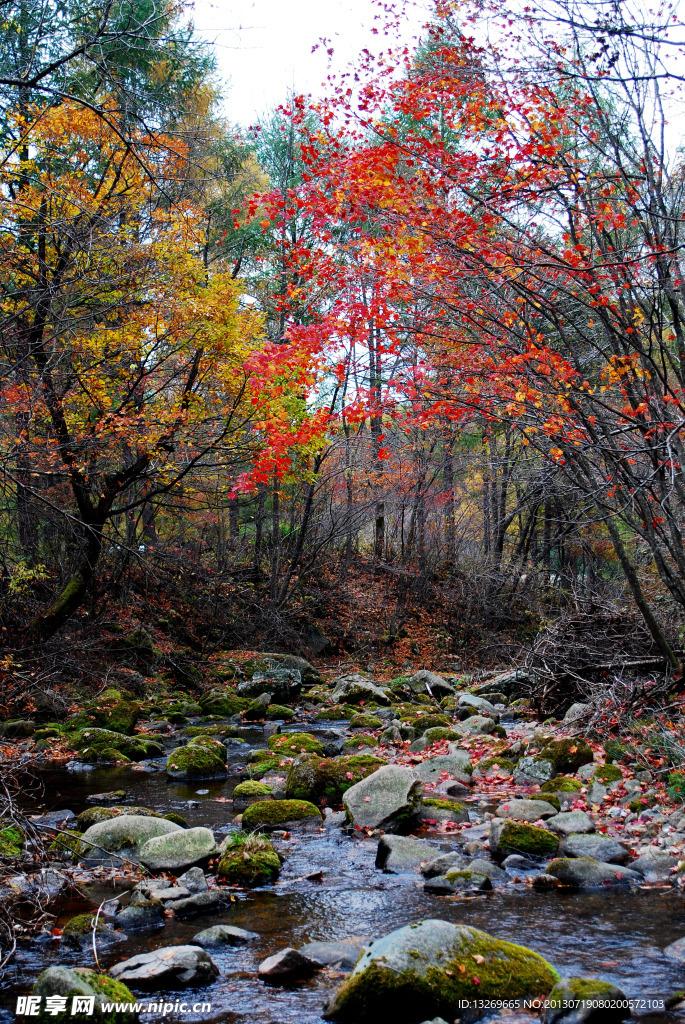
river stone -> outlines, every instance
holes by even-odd
[[[324,1014],[326,1020],[364,1024],[376,1024],[381,1020],[389,1020],[396,1024],[414,1024],[432,1015],[439,1015],[450,1021],[462,1015],[461,1001],[480,999],[513,999],[546,994],[560,978],[555,969],[537,954],[527,948],[503,941],[470,926],[432,919],[428,919],[398,929],[372,943],[365,949],[350,976],[340,987],[326,1007]],[[459,968],[467,964],[467,969],[463,974]]]
[[[454,753],[438,755],[428,759],[417,765],[413,766],[412,770],[416,778],[425,783],[435,784],[452,777],[466,786],[471,786],[471,764],[469,754],[464,751]]]
[[[468,865],[468,860],[457,852],[450,852],[439,855],[421,866],[421,874],[426,878],[436,877],[440,875],[445,875],[451,871],[464,870]]]
[[[685,965],[685,936],[668,945],[663,951],[666,956],[679,962]]]
[[[217,852],[217,845],[212,831],[205,827],[194,827],[170,834],[151,838],[141,847],[139,853],[140,860],[150,871],[171,871],[175,873],[188,868],[204,861]]]
[[[108,973],[113,977],[136,989],[163,992],[170,989],[178,989],[188,987],[199,987],[210,983],[219,975],[219,970],[209,955],[202,949],[193,945],[179,945],[162,948],[137,955],[112,967]]]
[[[590,805],[603,803],[608,794],[608,788],[597,781],[592,781],[588,789],[587,798],[587,803]]]
[[[419,670],[410,677],[408,683],[411,690],[415,693],[424,693],[428,692],[434,696],[438,697],[450,696],[456,693],[455,687],[441,676],[428,670]]]
[[[286,947],[266,959],[259,965],[258,972],[260,978],[271,981],[285,982],[307,977],[322,967],[320,963],[291,947]]]
[[[569,978],[559,982],[549,995],[542,1016],[542,1024],[609,1024],[618,1024],[630,1017],[630,1010],[626,996],[617,986],[597,979]]]
[[[642,876],[631,869],[586,858],[561,858],[551,862],[547,867],[546,873],[555,877],[564,884],[580,888],[637,883],[642,882]]]
[[[514,781],[519,785],[541,785],[553,778],[555,774],[554,768],[550,762],[538,757],[528,756],[520,759],[514,770]]]
[[[590,833],[595,831],[595,826],[593,821],[585,812],[578,810],[558,813],[552,818],[548,819],[545,826],[550,830],[565,836],[581,833]]]
[[[330,698],[335,703],[357,704],[364,701],[374,702],[383,705],[388,705],[392,702],[385,692],[366,677],[358,673],[353,673],[338,678],[334,682],[334,689]]]
[[[646,852],[630,863],[630,867],[648,880],[661,880],[671,878],[672,869],[678,865],[678,859],[655,848],[649,848]]]
[[[51,966],[41,973],[33,987],[32,993],[41,997],[41,1002],[51,996],[67,997],[70,1010],[71,996],[80,995],[94,998],[94,1010],[87,1017],[77,1016],[72,1019],[76,1021],[88,1020],[92,1024],[109,1024],[113,1019],[112,1010],[105,1008],[113,1002],[131,1004],[135,1001],[133,995],[125,985],[85,968],[69,968],[62,966]],[[138,1024],[138,1015],[134,1012],[117,1011],[116,1018],[120,1024]],[[40,1019],[64,1021],[70,1019],[65,1013],[58,1017],[41,1015]]]
[[[508,882],[509,878],[506,872],[491,861],[481,857],[475,857],[468,865],[468,870],[485,875],[493,881],[502,882]]]
[[[379,841],[375,863],[375,867],[387,873],[397,873],[405,871],[414,871],[423,863],[433,859],[441,853],[438,848],[424,843],[420,840],[408,837],[392,835],[383,835]]]
[[[219,924],[196,933],[192,938],[191,943],[206,948],[210,948],[228,945],[244,945],[259,938],[258,934],[241,928],[224,924]]]
[[[497,727],[497,723],[491,718],[487,718],[477,714],[460,723],[458,731],[465,735],[488,735],[494,732]]]
[[[470,708],[480,712],[485,712],[491,714],[496,714],[496,710],[493,704],[484,697],[467,694],[462,694],[459,698],[457,703],[458,707]]]
[[[563,853],[568,856],[587,858],[603,862],[624,865],[630,861],[630,851],[623,846],[616,840],[608,836],[593,834],[572,833],[564,839],[562,845]]]
[[[192,893],[197,893],[207,891],[208,885],[204,873],[200,867],[192,867],[177,878],[177,885],[185,887]]]
[[[511,799],[497,807],[497,816],[501,818],[510,818],[522,821],[531,822],[557,815],[556,808],[543,800]]]
[[[355,964],[361,951],[366,943],[365,939],[351,938],[344,940],[328,942],[323,941],[319,942],[315,941],[306,944],[300,949],[300,953],[322,965],[336,969],[350,970]]]
[[[155,899],[141,903],[130,905],[119,911],[115,919],[115,923],[118,928],[126,932],[139,931],[156,931],[164,925],[163,908],[160,902]]]
[[[229,893],[219,890],[213,890],[197,893],[187,898],[176,901],[173,908],[177,918],[188,918],[202,914],[219,912],[229,906],[231,901]]]
[[[386,831],[398,832],[410,829],[421,812],[423,783],[416,778],[411,768],[388,764],[348,789],[343,796],[343,803],[349,820],[358,827],[373,829],[382,828]]]
[[[95,824],[88,828],[81,838],[80,850],[85,852],[85,858],[92,861],[107,855],[101,851],[116,852],[121,851],[123,859],[137,858],[139,850],[149,839],[177,832],[185,832],[180,826],[163,818],[124,814]]]
[[[493,819],[490,824],[489,839],[490,852],[493,856],[501,858],[513,853],[538,857],[554,856],[558,848],[558,837],[547,829],[525,822],[520,822],[509,819]]]
[[[427,879],[424,884],[424,891],[437,895],[450,895],[462,890],[491,891],[493,887],[491,879],[486,875],[480,872],[472,872],[469,866],[461,871],[453,871],[445,876],[437,876]]]

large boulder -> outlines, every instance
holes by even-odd
[[[416,778],[425,783],[434,784],[454,779],[468,786],[471,785],[471,763],[469,754],[465,751],[458,751],[453,753],[438,755],[428,759],[413,767],[412,770]]]
[[[631,1016],[629,1002],[625,994],[617,987],[610,983],[596,979],[578,978],[569,978],[558,982],[549,994],[542,1016],[542,1024],[603,1024],[618,1024]]]
[[[456,692],[455,687],[441,676],[426,669],[415,672],[409,679],[408,684],[409,688],[415,693],[428,693],[432,696],[437,697],[453,696]]]
[[[642,881],[642,877],[639,873],[628,868],[617,865],[604,863],[587,858],[560,858],[551,862],[546,869],[546,873],[555,877],[564,884],[576,888],[584,888],[603,887],[630,884],[638,884]]]
[[[584,812],[580,810],[574,810],[557,814],[548,820],[546,824],[550,830],[562,835],[567,836],[573,834],[594,832],[595,828],[593,820]]]
[[[176,874],[181,871],[205,861],[217,852],[217,846],[212,831],[204,827],[195,827],[152,838],[146,841],[139,851],[139,860],[152,871],[170,871]]]
[[[349,821],[357,827],[371,829],[382,828],[386,831],[393,832],[409,831],[421,813],[423,784],[409,767],[389,765],[380,769],[350,788],[343,796],[343,802]]]
[[[211,957],[200,947],[192,945],[179,945],[159,949],[137,955],[112,967],[109,972],[112,977],[137,990],[161,992],[189,987],[199,987],[210,983],[218,976],[219,971]]]
[[[63,1024],[70,1022],[97,1024],[133,1024],[138,1021],[138,1014],[129,1009],[117,1011],[111,1008],[113,1003],[126,1004],[130,1007],[135,1002],[135,998],[125,984],[89,969],[81,968],[72,969],[62,966],[51,966],[39,976],[32,990],[33,995],[41,997],[41,1009],[40,1020],[48,1020]],[[45,1000],[53,996],[67,997],[67,1008],[60,1012],[46,1014]],[[94,1008],[74,1013],[72,1009],[74,996],[83,996],[87,999],[94,998]]]
[[[302,676],[299,669],[280,665],[272,661],[253,674],[252,678],[239,684],[237,693],[242,697],[256,698],[264,693],[268,693],[274,703],[289,702],[295,700],[300,694],[302,682]]]
[[[314,753],[320,755],[324,755],[324,747],[320,740],[310,733],[296,732],[287,732],[279,734],[273,733],[267,741],[269,749],[280,756],[296,757],[305,753]]]
[[[163,818],[135,815],[121,815],[93,825],[80,837],[79,854],[89,860],[107,859],[107,853],[120,854],[121,859],[138,861],[140,848],[149,840],[155,837],[185,831],[180,826]]]
[[[495,999],[513,999],[547,994],[560,979],[553,967],[537,954],[525,947],[499,940],[484,932],[466,925],[430,919],[397,929],[366,947],[350,976],[340,987],[325,1009],[324,1018],[333,1021],[373,1024],[381,1020],[391,1020],[395,1024],[417,1024],[433,1015],[450,1021],[462,1016],[463,1001]]]
[[[167,775],[172,779],[185,780],[207,779],[225,777],[227,772],[223,757],[210,747],[203,744],[193,743],[173,750],[169,755],[166,766]]]
[[[81,760],[90,763],[110,763],[118,761],[139,761],[164,755],[164,749],[158,741],[140,735],[128,736],[111,730],[94,727],[86,727],[70,735],[69,740],[71,744],[78,753]]]
[[[276,880],[280,871],[280,860],[275,849],[265,836],[237,834],[227,844],[217,868],[217,876],[220,880],[247,887],[261,886]]]
[[[339,804],[345,792],[355,784],[385,765],[385,761],[375,756],[364,754],[327,759],[311,754],[305,754],[298,758],[291,766],[286,785],[286,797],[294,799],[305,800],[318,804]]]
[[[132,735],[139,718],[141,705],[137,702],[121,699],[100,699],[88,705],[85,710],[98,726],[121,734]]]
[[[559,843],[558,837],[546,829],[526,822],[517,821],[510,819],[493,819],[490,824],[489,843],[492,855],[499,858],[505,857],[511,854],[520,854],[525,856],[546,857],[553,856],[557,851]]]
[[[376,703],[382,705],[388,705],[392,702],[383,689],[377,686],[368,678],[358,673],[353,673],[340,677],[335,680],[331,698],[334,703],[342,703],[355,705],[364,702]]]

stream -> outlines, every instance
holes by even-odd
[[[322,1004],[340,982],[342,974],[324,970],[308,981],[287,987],[266,986],[257,976],[258,963],[279,949],[316,940],[371,939],[423,918],[435,917],[476,926],[499,937],[529,946],[551,961],[564,976],[588,976],[613,982],[631,998],[644,1001],[634,1017],[658,1024],[685,1020],[685,1013],[649,1008],[685,985],[685,968],[662,954],[661,949],[685,934],[685,903],[676,888],[584,892],[537,892],[520,883],[455,899],[425,893],[420,874],[385,874],[374,867],[377,842],[328,820],[320,831],[291,831],[290,837],[273,840],[286,859],[277,885],[248,891],[238,890],[230,911],[182,921],[172,918],[156,933],[136,934],[98,954],[103,969],[142,951],[188,942],[199,930],[224,922],[258,933],[259,940],[244,946],[224,946],[210,951],[220,971],[219,979],[205,989],[171,994],[168,999],[211,1002],[211,1013],[167,1013],[164,1020],[271,1024],[321,1024]],[[33,813],[68,807],[78,815],[91,794],[123,788],[127,793],[124,803],[183,814],[190,826],[206,825],[220,835],[235,829],[230,794],[241,776],[245,750],[229,749],[229,777],[220,781],[180,783],[167,780],[163,760],[139,766],[84,768],[44,766],[34,793],[27,795],[27,809]],[[0,994],[0,1023],[13,1020],[17,994],[28,993],[38,974],[49,965],[94,966],[93,951],[75,952],[49,940],[20,946]],[[118,893],[104,871],[98,880],[80,885],[81,894],[57,898],[51,906],[58,926]],[[248,727],[241,733],[251,746],[265,746],[265,729]],[[442,834],[429,839],[456,849],[455,837]],[[160,1013],[141,1016],[142,1020],[160,1020]],[[322,871],[320,882],[305,877]],[[343,722],[316,724],[341,728]]]

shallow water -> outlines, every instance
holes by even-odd
[[[261,960],[285,946],[299,947],[308,941],[377,937],[403,925],[431,916],[466,923],[537,950],[566,975],[597,977],[617,984],[629,997],[646,1001],[638,1016],[655,1024],[685,1020],[685,1014],[648,1011],[649,1000],[659,1001],[685,985],[685,967],[667,959],[660,950],[685,933],[685,899],[672,889],[584,893],[561,892],[537,893],[521,885],[463,898],[444,898],[425,893],[419,875],[386,875],[373,868],[377,843],[331,824],[320,831],[299,833],[274,841],[286,859],[278,885],[238,895],[229,911],[181,922],[171,918],[158,933],[133,937],[99,953],[103,968],[143,950],[187,942],[200,930],[223,921],[259,933],[260,940],[250,945],[210,951],[221,972],[217,982],[198,992],[169,994],[169,1000],[211,1001],[211,1013],[167,1013],[165,1021],[248,1022],[255,1024],[321,1024],[323,1003],[339,984],[342,974],[323,970],[310,981],[287,988],[268,987],[258,980],[256,970]],[[73,771],[66,768],[48,769],[42,774],[43,794],[29,797],[32,810],[70,807],[76,814],[87,806],[87,795],[120,788],[128,790],[125,802],[183,814],[191,825],[207,825],[219,833],[233,829],[230,799],[245,754],[228,751],[233,770],[227,780],[183,784],[168,781],[163,771],[143,771],[128,767]],[[0,994],[0,1021],[11,1021],[17,993],[28,991],[38,973],[49,964],[93,966],[92,951],[73,953],[54,941],[42,946],[21,947]],[[84,894],[55,904],[59,924],[117,892],[103,880],[82,890]],[[244,733],[254,745],[264,745],[264,733],[258,729]],[[320,882],[305,879],[319,869],[323,874]],[[161,1020],[157,1011],[141,1019]],[[453,839],[441,837],[451,847]]]

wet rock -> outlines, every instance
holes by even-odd
[[[0,722],[0,737],[4,738],[13,739],[27,738],[33,735],[36,728],[36,723],[32,720],[23,720],[17,719]]]
[[[461,732],[465,735],[489,735],[495,733],[500,728],[492,718],[487,718],[481,715],[475,715],[466,719],[460,726]]]
[[[556,774],[574,773],[582,766],[593,762],[594,758],[593,750],[585,739],[578,737],[573,737],[552,740],[544,744],[540,756],[552,764]]]
[[[527,756],[520,759],[514,770],[514,781],[519,785],[542,785],[552,779],[555,774],[555,771],[550,761],[540,758],[532,756]]]
[[[570,834],[563,840],[562,847],[563,853],[568,856],[588,858],[603,862],[624,865],[630,861],[630,851],[623,846],[616,840],[610,837],[602,835],[576,834]]]
[[[322,967],[321,963],[288,946],[266,959],[260,964],[258,969],[259,977],[263,980],[280,983],[293,981],[308,977]]]
[[[134,858],[134,863],[138,858],[138,851],[149,839],[177,832],[183,832],[180,826],[163,818],[125,814],[97,823],[88,828],[81,838],[80,851],[87,861],[95,861],[107,857],[107,853],[121,853],[121,858],[117,858],[120,862]]]
[[[630,867],[649,881],[668,879],[672,878],[672,870],[678,865],[678,859],[653,847],[630,863]]]
[[[350,788],[343,796],[343,804],[351,823],[362,828],[381,828],[390,832],[409,831],[421,813],[423,785],[410,768],[394,765],[387,765]]]
[[[681,963],[685,964],[685,936],[668,945],[663,951],[666,956]]]
[[[78,820],[74,812],[68,809],[51,811],[40,815],[32,815],[30,819],[34,824],[42,830],[55,829],[74,830],[78,828]]]
[[[112,1003],[132,1004],[135,1000],[129,989],[123,984],[89,969],[81,968],[70,969],[62,966],[51,966],[40,975],[33,988],[33,994],[41,997],[41,1007],[45,1010],[45,1000],[52,996],[68,997],[68,1009],[57,1015],[50,1014],[46,1019],[62,1024],[70,1020],[84,1019],[95,1024],[111,1024],[113,1014],[110,1008]],[[94,998],[94,1010],[87,1017],[79,1018],[71,1015],[71,998],[76,995]],[[137,1024],[138,1018],[136,1012],[120,1010],[116,1014],[117,1021],[121,1024]]]
[[[181,780],[188,780],[207,779],[225,777],[227,773],[225,762],[225,747],[222,757],[216,748],[212,749],[196,742],[173,750],[169,755],[166,766],[167,775],[172,779]]]
[[[538,870],[535,863],[524,856],[516,854],[512,854],[505,858],[502,864],[503,869],[510,872],[517,872],[524,873]]]
[[[365,939],[347,939],[333,942],[310,942],[301,947],[300,952],[308,958],[324,966],[336,969],[349,970],[354,966],[365,944]]]
[[[383,759],[367,754],[360,754],[329,759],[311,755],[303,755],[296,760],[291,767],[287,778],[286,796],[291,799],[305,800],[318,804],[324,801],[331,805],[341,802],[344,793],[354,785],[386,764]]]
[[[207,891],[208,887],[206,878],[201,868],[197,867],[193,867],[177,878],[177,885],[183,886],[193,894]]]
[[[547,820],[546,826],[549,830],[567,837],[572,834],[587,833],[594,832],[595,828],[594,822],[585,812],[578,810],[563,812]]]
[[[469,754],[465,751],[439,755],[426,760],[412,768],[415,777],[425,783],[434,784],[444,781],[451,777],[460,782],[467,787],[471,785],[471,764]]]
[[[421,868],[421,872],[425,878],[430,878],[445,875],[451,871],[466,869],[469,861],[458,852],[449,852],[441,854],[424,864]]]
[[[509,819],[494,819],[490,825],[489,845],[492,856],[503,857],[513,853],[537,857],[544,857],[553,856],[557,851],[559,842],[557,836],[545,828],[540,827],[524,822],[519,822]]]
[[[71,949],[78,950],[92,949],[93,933],[96,917],[95,913],[85,913],[77,915],[69,920],[64,927],[61,939],[61,944]],[[97,947],[102,948],[126,939],[126,935],[100,916],[97,920],[96,937]]]
[[[181,919],[185,919],[203,914],[220,912],[230,906],[231,901],[228,893],[217,890],[212,890],[195,894],[185,899],[175,902],[173,908],[176,916]]]
[[[417,839],[394,835],[383,835],[379,841],[375,863],[375,867],[387,873],[396,873],[416,870],[425,862],[433,860],[441,853],[438,848],[427,844]]]
[[[531,822],[557,815],[557,809],[545,800],[511,799],[497,807],[497,816],[503,818],[510,818],[522,821]]]
[[[569,978],[559,982],[550,993],[542,1017],[543,1024],[608,1024],[618,1024],[630,1017],[630,1010],[626,996],[617,986],[597,979]]]
[[[608,788],[598,782],[593,781],[588,789],[587,798],[587,804],[602,804],[608,795]]]
[[[508,882],[509,880],[507,873],[491,861],[481,857],[476,857],[468,864],[468,870],[477,873],[486,875],[491,881],[502,882]]]
[[[546,873],[552,875],[565,885],[580,888],[586,888],[635,884],[642,881],[642,876],[636,872],[623,866],[607,864],[587,858],[561,858],[551,862],[547,867]]]
[[[199,987],[210,983],[219,975],[219,970],[209,955],[202,949],[193,945],[179,945],[160,949],[135,956],[112,967],[109,972],[112,977],[123,982],[136,990],[164,992],[164,991],[189,987]]]
[[[169,871],[176,872],[204,862],[216,853],[218,848],[212,831],[204,827],[195,827],[151,838],[140,847],[139,854],[140,861],[151,871]]]
[[[383,689],[377,686],[368,678],[358,673],[353,673],[338,678],[334,682],[334,687],[331,697],[334,703],[343,703],[355,705],[363,701],[375,702],[381,705],[387,706],[392,702]]]
[[[114,919],[116,927],[125,932],[131,932],[156,931],[164,925],[163,906],[157,899],[148,899],[143,902],[126,907],[119,912]]]
[[[457,801],[437,799],[433,797],[428,798],[424,798],[421,816],[421,820],[425,822],[438,821],[467,822],[470,820],[468,808]]]
[[[118,804],[127,797],[127,791],[123,789],[96,794],[92,794],[86,797],[86,803],[103,806]]]
[[[256,940],[260,937],[257,933],[245,930],[241,928],[224,924],[219,924],[196,933],[192,938],[191,942],[204,948],[212,948],[230,945],[244,945]]]
[[[543,872],[534,876],[531,881],[534,889],[544,891],[558,889],[562,884],[558,878],[545,872]]]
[[[409,688],[415,693],[428,693],[435,697],[453,696],[456,692],[455,687],[441,676],[428,670],[419,670],[410,677],[408,683]]]
[[[457,703],[458,707],[473,709],[480,713],[496,714],[496,710],[491,702],[484,697],[470,694],[462,694],[459,698]]]
[[[69,883],[63,874],[57,870],[46,868],[34,872],[18,874],[7,879],[5,883],[9,889],[22,892],[28,895],[54,896],[66,889]]]
[[[437,895],[450,895],[462,890],[483,891],[491,891],[493,887],[490,877],[480,872],[472,872],[470,867],[457,871],[453,871],[446,875],[433,877],[426,880],[424,884],[424,891]]]
[[[327,1020],[368,1024],[390,1019],[395,1024],[412,1024],[431,1015],[440,1015],[449,1021],[461,1015],[460,1001],[464,999],[515,999],[549,992],[559,978],[557,972],[537,954],[527,948],[499,940],[475,928],[439,920],[425,920],[396,930],[366,947],[349,978],[342,984],[327,1006],[324,1015]],[[468,964],[465,973],[460,970]]]

